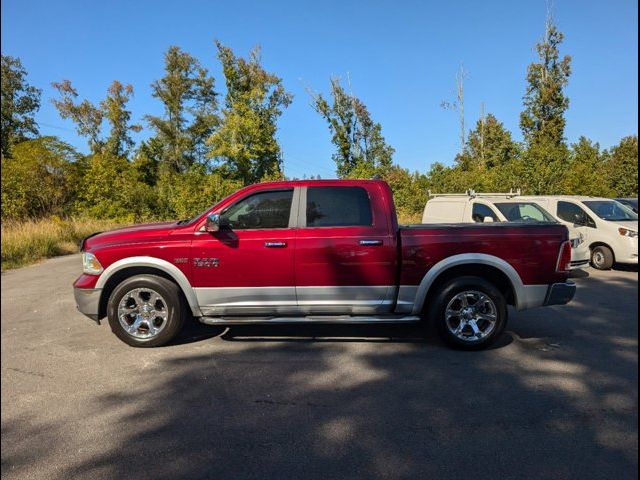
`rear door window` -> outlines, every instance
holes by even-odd
[[[371,226],[373,222],[370,199],[366,190],[360,187],[307,187],[306,216],[306,227],[333,227],[356,226]]]

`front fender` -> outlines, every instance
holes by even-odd
[[[128,268],[139,267],[147,267],[159,270],[167,274],[173,279],[183,292],[191,310],[194,316],[202,316],[195,293],[186,275],[177,267],[164,259],[148,256],[137,256],[135,257],[130,257],[119,260],[108,266],[100,276],[95,286],[96,289],[103,289],[109,280],[115,273]]]

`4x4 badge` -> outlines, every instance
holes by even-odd
[[[217,258],[194,258],[193,261],[193,265],[196,267],[218,267],[219,265],[219,259]]]

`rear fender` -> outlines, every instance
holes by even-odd
[[[495,256],[481,253],[466,253],[452,256],[444,259],[434,265],[425,275],[415,290],[415,296],[411,313],[417,315],[421,313],[428,294],[438,276],[447,270],[454,267],[462,265],[485,265],[493,267],[501,271],[508,278],[511,285],[514,296],[515,305],[518,310],[529,308],[538,304],[541,296],[543,300],[547,290],[547,285],[525,286],[516,270],[510,264],[504,260]]]

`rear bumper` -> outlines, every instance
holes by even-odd
[[[74,288],[74,293],[77,309],[86,316],[99,323],[99,306],[102,289],[90,289]]]
[[[549,286],[543,305],[545,306],[556,305],[561,305],[569,303],[574,297],[576,290],[576,284],[572,282],[568,282],[564,283],[556,283]]]

